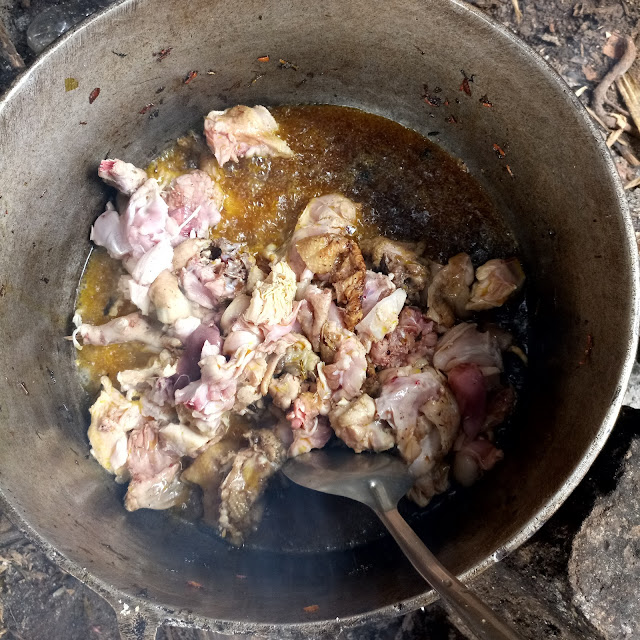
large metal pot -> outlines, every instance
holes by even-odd
[[[19,79],[0,104],[0,303],[3,346],[0,356],[0,487],[11,515],[62,566],[111,600],[130,637],[151,637],[160,621],[215,629],[310,634],[425,605],[435,598],[387,539],[325,552],[321,541],[296,549],[296,536],[304,530],[304,516],[282,523],[288,548],[233,550],[209,533],[154,512],[125,513],[118,488],[86,453],[87,399],[75,374],[73,347],[62,338],[69,333],[76,286],[87,255],[89,226],[106,200],[106,191],[95,177],[98,161],[109,154],[143,165],[172,139],[198,124],[206,111],[239,103],[329,103],[358,106],[434,136],[443,147],[460,157],[488,190],[520,241],[528,275],[532,325],[530,393],[524,399],[512,445],[505,460],[483,482],[417,523],[425,539],[449,568],[468,579],[522,543],[547,519],[581,479],[614,425],[636,346],[637,252],[623,197],[606,149],[571,92],[541,59],[506,30],[457,0],[333,0],[311,1],[126,0],[100,14],[55,44]],[[441,88],[451,104],[435,108],[423,101],[424,85]],[[461,70],[475,74],[471,97],[460,91]],[[295,68],[280,68],[278,58],[295,63]],[[338,542],[344,526],[334,518]],[[271,64],[256,61],[268,53]],[[499,158],[494,143],[507,153]],[[481,104],[485,94],[493,106]]]

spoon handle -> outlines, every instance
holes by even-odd
[[[423,577],[457,613],[480,640],[521,640],[521,637],[517,634],[485,604],[443,566],[427,548],[395,508],[389,511],[375,511],[414,567]]]

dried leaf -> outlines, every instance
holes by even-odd
[[[264,56],[259,57],[256,59],[260,62],[269,62],[270,58],[269,54]]]
[[[590,82],[596,81],[598,77],[598,73],[592,65],[588,64],[589,65],[582,65],[582,71],[586,79]]]
[[[78,81],[74,78],[70,77],[65,79],[64,83],[65,87],[65,91],[68,92],[76,89],[79,85]]]
[[[499,159],[503,159],[506,155],[505,151],[496,143],[494,143],[492,148],[496,153],[497,154]]]
[[[151,54],[153,57],[157,57],[157,60],[160,61],[164,59],[171,53],[172,49],[172,47],[168,47],[163,49],[156,53]]]
[[[200,583],[195,581],[189,580],[188,582],[187,580],[187,585],[196,589],[202,589],[203,587],[204,586]]]
[[[612,33],[603,46],[602,53],[606,56],[612,59],[617,59],[621,58],[625,51],[625,40],[620,34]]]
[[[188,84],[197,77],[198,73],[197,69],[189,72],[183,81],[183,82],[186,86]]]
[[[317,605],[311,605],[303,607],[303,610],[308,613],[312,613],[317,611],[319,610],[319,606]]]

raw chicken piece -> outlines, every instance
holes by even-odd
[[[398,289],[392,293],[376,303],[363,320],[358,323],[355,327],[356,332],[368,351],[370,350],[372,343],[382,340],[385,336],[395,330],[399,321],[399,315],[402,310],[407,297],[406,291]]]
[[[485,422],[487,411],[487,383],[480,367],[472,363],[464,363],[458,365],[448,372],[448,382],[456,398],[460,411],[464,433],[471,439],[475,438],[481,431]]]
[[[188,498],[189,490],[179,479],[181,465],[178,454],[159,440],[158,424],[152,421],[129,433],[127,466],[131,479],[125,499],[125,508],[130,512],[141,508],[158,509],[165,509],[182,503]]]
[[[205,117],[204,130],[208,146],[214,154],[221,168],[229,160],[236,162],[242,157],[269,156],[292,157],[293,153],[285,141],[275,135],[279,128],[277,122],[265,107],[258,105],[252,108],[240,105],[223,111],[212,111]]]
[[[164,468],[155,475],[148,478],[135,479],[130,482],[125,498],[125,508],[129,511],[134,511],[138,509],[145,509],[162,510],[185,503],[189,497],[189,489],[180,479],[181,463],[177,461]]]
[[[149,296],[149,286],[141,285],[134,280],[132,276],[124,274],[119,279],[117,289],[122,298],[131,302],[138,308],[143,315],[149,315],[151,308],[151,300]]]
[[[416,372],[409,367],[385,370],[381,395],[376,401],[377,416],[388,421],[394,430],[399,452],[408,464],[410,473],[422,483],[428,482],[423,476],[432,476],[444,457],[452,447],[460,424],[460,417],[455,398],[444,382],[444,378],[433,369],[426,367]],[[424,496],[426,492],[416,490],[416,496]]]
[[[343,399],[350,400],[358,395],[365,380],[367,368],[366,349],[353,333],[345,329],[341,329],[329,321],[323,331],[322,357],[326,364],[324,371],[329,388],[333,391],[333,399],[337,401]]]
[[[155,357],[150,360],[146,367],[138,369],[126,370],[120,371],[117,375],[118,382],[122,391],[130,400],[140,396],[146,390],[153,386],[153,382],[159,378],[167,378],[173,376],[176,372],[176,360],[174,355],[167,350],[163,350]]]
[[[132,252],[132,248],[126,237],[124,226],[120,217],[113,204],[108,201],[105,212],[99,216],[91,227],[90,238],[96,245],[104,247],[112,258],[116,259],[120,259]]]
[[[373,344],[369,354],[369,359],[373,364],[383,368],[400,367],[416,363],[425,359],[429,363],[433,356],[438,337],[434,330],[434,322],[426,320],[420,310],[414,307],[404,307],[400,313],[398,325],[395,330],[380,341]]]
[[[173,253],[173,249],[169,240],[163,239],[156,244],[145,253],[138,260],[130,259],[125,259],[124,264],[131,274],[136,283],[143,286],[148,286],[152,284],[161,272],[172,268]]]
[[[394,436],[383,421],[375,419],[376,409],[375,401],[367,394],[363,394],[352,402],[344,401],[338,402],[329,415],[330,423],[336,434],[344,443],[358,453],[365,451],[383,451],[392,448],[395,444]]]
[[[168,206],[161,196],[160,189],[155,179],[149,179],[140,186],[131,196],[122,217],[125,236],[132,248],[132,255],[134,259],[138,260],[155,245],[162,240],[172,240],[166,229],[168,214]]]
[[[175,223],[178,229],[177,234],[189,238],[192,233],[198,238],[206,238],[210,228],[215,226],[220,220],[220,211],[223,205],[224,195],[218,184],[213,182],[209,175],[199,170],[193,170],[174,179],[169,186],[165,197],[168,207],[168,215]]]
[[[205,319],[183,340],[184,346],[184,350],[177,364],[176,374],[175,389],[181,389],[191,382],[200,379],[201,374],[199,363],[203,347],[206,343],[220,349],[222,345],[222,341],[219,330],[212,319]]]
[[[295,274],[285,260],[273,265],[271,273],[265,281],[261,283],[254,289],[249,307],[244,314],[244,319],[255,325],[277,325],[291,318],[296,291],[296,279]]]
[[[144,423],[139,407],[128,400],[118,391],[112,385],[108,377],[104,376],[101,378],[102,390],[99,396],[90,409],[91,421],[88,431],[88,436],[91,446],[91,453],[101,466],[121,479],[128,479],[126,465],[128,453],[127,442],[127,432],[140,427]]]
[[[192,301],[207,309],[214,309],[222,302],[233,299],[245,290],[248,273],[255,260],[248,252],[238,246],[236,251],[230,254],[222,255],[214,260],[207,258],[208,252],[199,252],[203,255],[190,261],[180,273],[181,284],[187,298]],[[212,251],[220,251],[215,246]]]
[[[100,162],[98,173],[99,177],[107,184],[114,187],[119,191],[125,195],[130,196],[147,180],[147,173],[142,169],[136,167],[132,164],[118,159],[107,159]]]
[[[209,248],[211,244],[210,240],[198,238],[188,238],[174,248],[172,263],[172,270],[177,273],[182,269],[187,267],[187,265],[191,260],[199,258],[202,251]]]
[[[174,383],[176,370],[176,360],[174,355],[165,350],[160,353],[158,357],[150,361],[146,367],[135,370],[126,370],[118,373],[117,378],[122,390],[130,400],[140,400],[142,415],[152,418],[162,423],[172,422],[177,418],[174,407],[175,403],[174,397],[175,387]]]
[[[374,267],[384,273],[393,275],[393,282],[396,287],[404,288],[411,302],[419,302],[421,294],[431,281],[430,268],[430,263],[417,255],[416,250],[418,248],[416,244],[396,241],[380,236],[361,243],[361,248],[364,254],[369,257]]]
[[[257,525],[261,516],[258,501],[264,491],[267,482],[279,469],[287,458],[283,444],[271,430],[261,429],[245,433],[249,446],[240,450],[235,457],[231,470],[222,483],[220,490],[221,499],[219,525],[222,536],[229,539],[232,544],[241,545],[246,534]]]
[[[427,317],[431,319],[442,327],[449,328],[455,324],[456,318],[463,319],[467,317],[466,306],[470,296],[470,287],[473,281],[474,273],[472,264],[468,255],[463,252],[449,259],[448,264],[438,271],[429,286],[427,295],[428,303]]]
[[[150,286],[149,291],[149,297],[155,308],[155,312],[158,320],[164,324],[173,325],[177,320],[187,318],[192,316],[192,310],[191,305],[180,289],[177,277],[170,270],[164,270],[157,277]]]
[[[208,437],[193,429],[181,423],[171,423],[160,428],[160,436],[170,449],[174,451],[180,456],[186,456],[195,457],[205,446],[209,441]]]
[[[224,333],[229,333],[235,324],[243,315],[249,306],[251,300],[250,296],[244,294],[240,294],[231,301],[223,313],[220,320],[220,327]]]
[[[511,295],[520,290],[525,281],[525,276],[518,258],[512,258],[507,260],[495,259],[490,260],[476,270],[476,278],[471,291],[471,297],[466,306],[467,310],[480,311],[501,306]]]
[[[495,447],[489,440],[483,438],[469,439],[465,437],[463,441],[459,446],[456,452],[453,464],[453,474],[455,479],[463,486],[470,486],[476,482],[484,471],[491,469],[494,465],[504,457],[503,452]]]
[[[289,408],[296,397],[300,394],[301,386],[301,382],[300,378],[289,373],[286,373],[280,377],[272,379],[269,385],[269,394],[272,398],[275,406],[285,411]]]
[[[200,364],[201,372],[201,379],[193,382],[174,393],[179,416],[215,442],[223,438],[225,430],[221,428],[221,420],[224,414],[232,409],[234,405],[237,386],[237,379],[246,364],[246,360],[233,358],[228,363],[224,356],[219,355],[219,349],[205,344]],[[205,355],[207,350],[211,350],[211,355]]]
[[[305,289],[304,298],[300,307],[297,318],[301,326],[302,331],[309,340],[314,350],[319,352],[320,348],[321,335],[323,326],[327,323],[329,312],[332,302],[332,295],[330,289],[321,289],[314,285],[310,285]]]
[[[478,332],[476,323],[461,323],[451,329],[441,337],[436,348],[433,360],[434,367],[446,374],[459,364],[470,363],[477,365],[482,371],[485,376],[492,376],[502,371],[503,367],[502,358],[497,338],[491,332]]]
[[[311,199],[300,216],[293,234],[290,240],[287,255],[287,259],[299,279],[304,275],[305,265],[296,248],[298,242],[309,237],[325,234],[348,235],[347,231],[354,230],[358,215],[357,206],[350,200],[339,194],[333,194]],[[305,275],[309,281],[313,275],[310,271]]]
[[[97,326],[86,324],[80,324],[74,332],[72,337],[78,347],[77,336],[81,338],[83,344],[97,345],[101,346],[118,343],[139,341],[151,348],[160,351],[165,348],[175,348],[181,345],[180,340],[167,336],[147,322],[138,312],[116,318],[104,324]]]
[[[369,270],[365,272],[364,288],[362,298],[362,310],[365,317],[378,302],[392,293],[397,289],[393,281],[393,276],[387,275]]]
[[[292,408],[286,416],[290,422],[293,433],[293,441],[288,450],[288,456],[293,457],[309,451],[315,448],[322,448],[329,440],[333,432],[326,417],[320,414],[323,404],[317,393],[304,392],[294,400]]]

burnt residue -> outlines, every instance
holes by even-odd
[[[427,255],[436,260],[444,260],[461,251],[468,251],[476,265],[492,257],[504,257],[515,253],[515,241],[503,219],[477,181],[463,169],[462,164],[423,136],[392,121],[354,109],[329,106],[276,107],[272,112],[280,125],[280,131],[296,154],[295,159],[278,158],[244,160],[237,164],[226,166],[223,187],[233,193],[240,219],[234,217],[234,229],[221,228],[222,235],[243,230],[234,240],[253,242],[254,227],[244,229],[244,219],[266,223],[258,226],[261,232],[274,232],[265,240],[280,243],[293,228],[299,214],[312,197],[339,191],[362,205],[364,222],[371,228],[398,239],[425,241]]]

